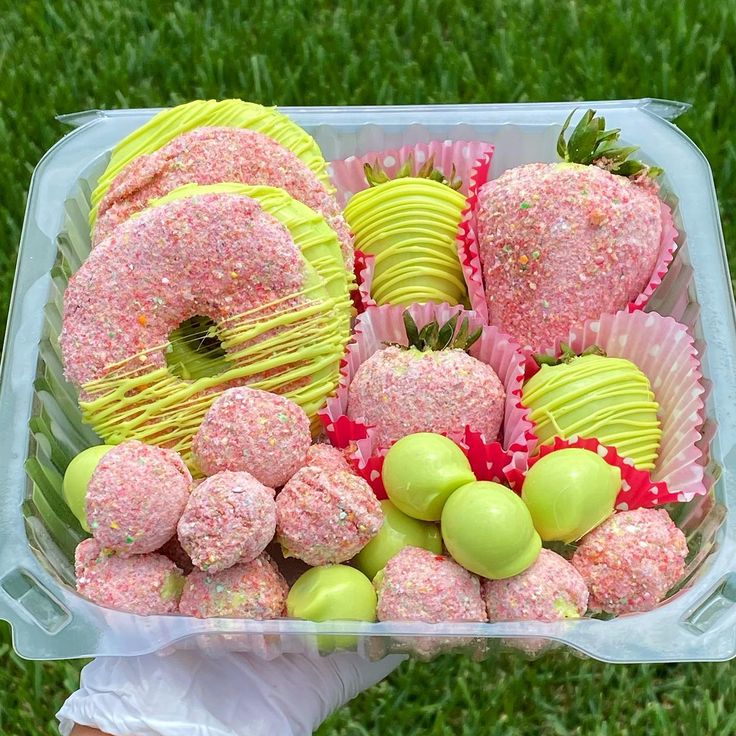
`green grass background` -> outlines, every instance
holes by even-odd
[[[200,97],[240,97],[269,104],[393,104],[623,98],[651,96],[688,100],[695,106],[679,123],[709,157],[717,184],[727,242],[733,243],[736,151],[734,141],[736,78],[733,65],[736,7],[734,0],[617,0],[583,2],[543,0],[465,2],[454,0],[345,1],[254,0],[241,2],[50,1],[0,2],[0,324],[4,325],[28,183],[35,163],[66,130],[53,119],[56,114],[88,108],[169,105]],[[320,736],[380,734],[593,734],[727,734],[736,732],[736,666],[729,664],[613,666],[577,659],[563,650],[531,662],[510,654],[499,654],[479,664],[458,656],[445,656],[430,664],[410,663],[330,719],[319,731]],[[5,627],[0,638],[0,734],[31,736],[55,733],[53,714],[77,680],[78,663],[29,663],[14,656]],[[736,251],[728,250],[732,267]]]

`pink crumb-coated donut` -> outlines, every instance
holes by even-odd
[[[147,207],[151,200],[161,197],[182,185],[193,183],[201,185],[231,182],[249,185],[265,185],[284,189],[289,195],[323,215],[340,240],[347,268],[352,271],[353,247],[349,230],[335,199],[302,160],[291,151],[264,134],[252,130],[224,127],[201,127],[180,135],[152,154],[137,156],[116,177],[100,203],[93,239],[95,245],[109,236],[116,226]]]
[[[196,463],[204,474],[211,475],[226,470],[248,472],[263,484],[272,488],[281,487],[302,466],[311,442],[310,420],[303,409],[287,398],[268,392],[245,387],[230,388],[216,399],[208,411],[193,441],[192,447]]]
[[[567,337],[571,329],[587,320],[620,310],[641,293],[652,276],[660,246],[662,229],[661,204],[654,185],[644,186],[595,166],[534,163],[510,169],[480,188],[478,211],[478,238],[491,324],[499,325],[522,345],[540,351]]]
[[[344,562],[355,556],[378,532],[383,522],[382,508],[366,481],[346,470],[315,467],[304,467],[297,472],[277,496],[277,536],[286,556],[294,556],[313,566]]]
[[[304,466],[317,467],[329,470],[344,470],[352,472],[351,468],[344,454],[339,449],[327,444],[319,443],[311,446],[307,452]]]
[[[437,555],[425,549],[407,546],[389,560],[383,571],[379,573],[374,581],[378,598],[377,616],[379,621],[395,620],[420,621],[434,623],[457,621],[487,621],[486,610],[482,597],[479,579],[447,556]]]
[[[181,570],[169,559],[162,554],[150,553],[124,558],[106,553],[95,539],[86,539],[78,545],[75,554],[76,589],[80,594],[97,604],[123,611],[147,615],[173,613],[177,611],[184,580]]]
[[[624,613],[648,611],[657,605],[683,574],[688,549],[684,534],[675,525],[664,509],[640,509],[616,513],[582,539],[572,559],[572,563],[584,579],[590,592],[589,609],[619,615]]]
[[[179,607],[181,613],[199,618],[220,617],[231,617],[255,619],[270,619],[280,617],[284,612],[288,590],[288,585],[275,564],[267,554],[263,554],[248,563],[240,563],[218,573],[212,573],[195,570],[187,577]]]
[[[302,292],[306,276],[306,262],[285,226],[263,210],[254,199],[238,195],[209,193],[174,201],[149,210],[117,227],[111,236],[93,250],[77,272],[71,278],[65,293],[63,327],[60,339],[66,378],[79,387],[115,373],[121,365],[125,373],[146,372],[165,367],[170,333],[192,316],[210,317],[222,329],[234,329],[242,315],[248,311],[263,319],[278,311],[296,309],[310,301]]]
[[[575,618],[583,616],[587,609],[589,594],[584,580],[577,570],[561,556],[550,550],[542,549],[535,563],[519,575],[501,580],[483,580],[482,591],[490,621],[536,620],[541,621],[552,621],[565,618]]]
[[[373,426],[378,446],[385,447],[407,435],[420,432],[450,434],[463,432],[466,426],[485,435],[489,441],[495,440],[500,430],[505,408],[505,389],[492,368],[461,350],[422,351],[389,347],[373,354],[358,368],[349,387],[347,413],[350,418]]]
[[[86,513],[89,526],[95,539],[105,548],[113,550],[122,556],[152,552],[158,549],[174,535],[178,521],[187,503],[192,483],[192,478],[185,464],[176,452],[132,440],[121,443],[107,452],[98,463],[89,482],[86,497]]]
[[[273,538],[276,526],[276,509],[273,489],[266,487],[247,472],[223,471],[208,478],[192,492],[178,524],[178,539],[196,567],[211,573],[219,572],[239,562],[249,562],[261,554]]]

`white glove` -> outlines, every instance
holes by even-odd
[[[57,715],[62,736],[69,736],[74,724],[86,725],[117,736],[305,736],[312,733],[329,714],[390,673],[406,657],[394,654],[377,662],[369,662],[352,653],[346,652],[311,658],[304,655],[286,654],[269,661],[250,654],[224,652],[215,655],[193,650],[177,650],[172,653],[123,658],[98,658],[82,670],[79,690],[70,696]]]

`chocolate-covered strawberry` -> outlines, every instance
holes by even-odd
[[[353,195],[345,209],[344,216],[354,235],[355,249],[374,257],[374,271],[371,295],[377,304],[408,304],[422,302],[446,302],[453,305],[467,302],[467,289],[457,250],[456,237],[467,198],[456,190],[462,185],[451,172],[449,180],[435,168],[431,157],[415,174],[413,157],[409,158],[393,180],[376,164],[363,167],[369,187]]]
[[[478,216],[478,238],[491,323],[498,325],[532,350],[545,350],[587,319],[622,309],[645,289],[653,273],[661,245],[662,213],[655,176],[662,172],[627,158],[637,148],[618,145],[619,130],[605,131],[605,121],[588,110],[566,142],[567,118],[556,147],[563,162],[529,164],[510,169],[480,189]]]
[[[522,401],[530,410],[530,418],[535,424],[535,432],[541,444],[551,444],[556,436],[567,438],[574,436],[598,439],[603,445],[615,447],[620,455],[632,459],[636,468],[652,470],[655,465],[662,434],[658,417],[659,407],[647,376],[633,363],[626,359],[606,356],[599,348],[590,348],[586,355],[576,356],[567,345],[563,345],[563,355],[558,363],[546,356],[538,360],[548,360],[550,364],[542,364],[540,370],[523,386]]]
[[[496,440],[503,419],[505,402],[505,389],[492,367],[465,352],[481,335],[481,328],[470,334],[467,317],[458,325],[457,315],[441,326],[436,322],[429,323],[420,331],[409,313],[404,312],[408,346],[390,345],[370,356],[358,369],[349,387],[347,414],[350,418],[375,427],[376,446],[386,447],[402,437],[419,432],[429,432],[441,434],[461,434],[467,426],[483,434],[488,441]]]

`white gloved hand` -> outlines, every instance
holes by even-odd
[[[250,654],[236,653],[210,654],[192,650],[177,650],[172,653],[123,658],[98,658],[82,670],[79,690],[70,696],[57,715],[62,736],[68,736],[75,724],[90,726],[116,736],[305,736],[312,733],[329,714],[390,673],[406,657],[393,655],[376,662],[369,662],[352,653],[337,653],[322,658],[288,653],[269,661]]]

